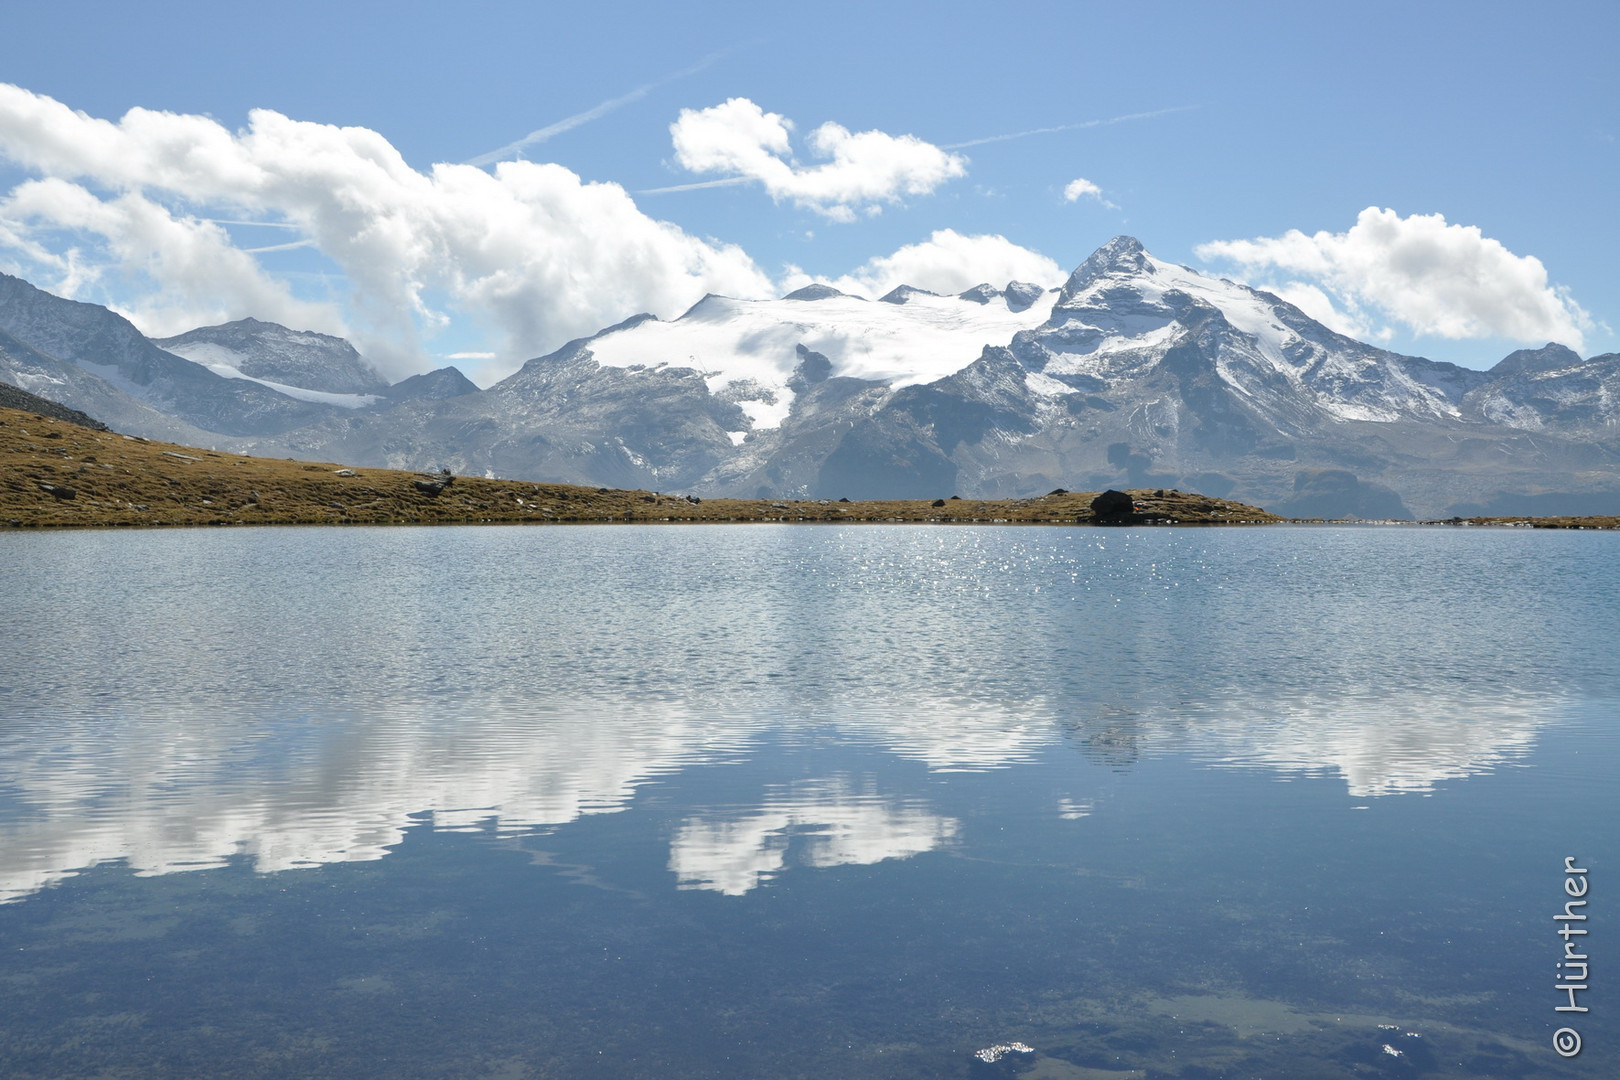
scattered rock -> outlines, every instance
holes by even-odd
[[[1056,496],[1069,494],[1069,490],[1059,487],[1048,493],[1049,496]]]
[[[937,508],[946,506],[946,500],[942,498],[934,500],[930,505]]]
[[[334,471],[336,476],[348,478],[354,477],[358,474],[352,469],[343,468]]]

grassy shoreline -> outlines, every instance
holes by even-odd
[[[1092,491],[1008,500],[959,499],[945,493],[937,500],[694,499],[678,494],[343,466],[339,464],[247,457],[100,431],[30,413],[0,408],[0,528],[42,528],[305,524],[638,523],[758,522],[1090,523]],[[1132,492],[1139,512],[1126,519],[1132,523],[1223,524],[1271,523],[1283,520],[1252,506],[1190,493],[1145,489]]]
[[[248,457],[126,436],[28,412],[0,407],[0,529],[342,524],[675,523],[732,522],[1003,524],[1099,524],[1090,504],[1098,492],[1059,492],[1030,498],[991,500],[957,498],[946,493],[933,500],[696,499],[679,494],[343,466],[339,464]],[[1247,525],[1281,523],[1287,519],[1241,503],[1173,490],[1130,489],[1137,513],[1102,524]],[[1620,518],[1458,518],[1443,523],[1548,528],[1617,528]]]

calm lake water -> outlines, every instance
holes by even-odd
[[[1075,1080],[1146,1077],[1612,1077],[1620,1034],[1620,875],[1614,874],[1620,786],[1620,535],[1442,528],[1101,529],[750,526],[211,530],[0,534],[0,1076],[29,1077],[1032,1077]],[[1557,1014],[1565,855],[1590,872],[1588,1014]],[[1567,1025],[1585,1048],[1567,1060],[1552,1045]],[[1030,1047],[986,1063],[975,1052],[1016,1042]]]

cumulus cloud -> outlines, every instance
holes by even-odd
[[[231,242],[216,219],[270,219],[291,225],[339,268],[347,280],[358,342],[390,373],[403,374],[423,367],[422,333],[449,321],[443,304],[488,324],[514,367],[516,362],[638,311],[675,315],[709,291],[744,297],[770,295],[775,287],[740,248],[701,240],[643,214],[619,184],[588,182],[554,163],[502,162],[492,173],[467,165],[439,164],[424,172],[412,168],[383,136],[371,130],[299,121],[266,109],[251,112],[247,128],[234,132],[210,118],[133,108],[116,122],[95,118],[18,87],[0,84],[0,156],[45,177],[13,190],[0,213],[0,244],[58,277],[52,286],[71,293],[108,268],[83,265],[94,253],[59,254],[40,238],[53,230],[80,230],[102,238],[116,266],[139,262],[156,289],[128,313],[148,332],[166,332],[183,309],[215,319],[276,311],[297,324],[324,325],[320,306],[305,309]],[[178,207],[209,211],[209,217],[193,216]]]
[[[1084,178],[1077,178],[1064,187],[1063,197],[1066,202],[1076,202],[1084,196],[1095,200],[1102,205],[1111,209],[1119,209],[1116,205],[1104,197],[1101,188],[1093,182]]]
[[[998,235],[963,235],[949,229],[935,231],[926,241],[901,247],[891,254],[875,257],[851,273],[835,278],[814,278],[801,272],[790,276],[786,284],[792,289],[818,280],[848,293],[878,298],[901,284],[952,295],[986,282],[1000,287],[1015,280],[1053,287],[1065,281],[1065,273],[1056,261]]]
[[[695,173],[726,173],[760,182],[775,201],[785,200],[837,221],[852,221],[858,212],[874,213],[908,195],[926,195],[947,181],[966,174],[966,159],[910,135],[894,136],[877,130],[855,133],[836,123],[828,122],[810,132],[804,141],[814,156],[831,160],[807,167],[791,157],[793,123],[779,114],[767,112],[748,98],[733,98],[709,109],[684,109],[670,129],[677,163]]]
[[[1476,227],[1448,224],[1441,214],[1400,216],[1394,210],[1367,207],[1348,232],[1307,235],[1294,229],[1279,237],[1205,243],[1194,249],[1201,259],[1230,261],[1252,274],[1275,273],[1286,276],[1280,283],[1263,285],[1300,306],[1329,325],[1354,333],[1390,320],[1418,334],[1460,339],[1498,336],[1524,342],[1558,341],[1580,351],[1593,320],[1564,290],[1550,285],[1546,268],[1536,257],[1516,255]],[[1390,336],[1387,326],[1374,336]]]
[[[1077,178],[1069,183],[1064,189],[1064,200],[1071,202],[1076,201],[1083,196],[1089,196],[1101,199],[1101,190],[1099,186],[1084,178]]]
[[[150,285],[150,291],[124,299],[115,309],[137,317],[144,332],[165,337],[205,324],[227,321],[247,312],[292,326],[341,333],[346,329],[335,305],[306,302],[292,296],[285,285],[270,278],[248,252],[232,246],[228,233],[214,222],[178,215],[134,192],[104,200],[78,184],[49,178],[22,183],[0,202],[0,217],[30,231],[67,232],[92,239],[100,250],[89,254],[77,245],[60,254],[40,244],[27,251],[34,261],[57,271],[56,284],[70,294],[80,292],[114,268]]]

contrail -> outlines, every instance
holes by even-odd
[[[1014,133],[986,137],[943,146],[939,149],[954,150],[1022,138],[1027,136],[1098,127],[1145,119],[1202,108],[1202,104],[1166,108],[1153,111],[1129,114],[1109,118],[1028,130]]]
[[[674,81],[700,72],[737,49],[733,48],[712,53],[695,64],[659,80],[641,86],[623,95],[604,101],[592,108],[531,132],[522,138],[498,149],[470,159],[463,164],[478,166],[488,165],[519,153],[525,147],[544,142],[555,136],[592,121],[627,104],[637,101],[655,89]]]
[[[639,195],[668,193],[711,188],[733,186],[751,182],[756,178],[739,176],[700,182],[639,190],[633,193]]]
[[[282,251],[314,246],[315,240],[306,238],[287,243],[241,249],[245,253],[255,254],[260,253]]]
[[[239,226],[251,226],[286,229],[301,229],[300,225],[284,222],[239,220],[207,218],[203,219],[215,224]]]

